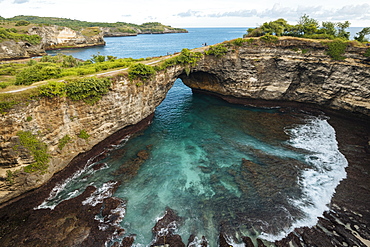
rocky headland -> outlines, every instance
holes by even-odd
[[[83,32],[85,30],[77,31],[67,27],[53,25],[51,26],[35,26],[30,28],[28,32],[31,35],[37,34],[42,38],[40,45],[42,49],[46,50],[50,50],[64,48],[78,48],[96,46],[102,46],[106,44],[101,33],[100,28],[93,28],[87,29],[90,33],[84,35]]]
[[[337,61],[333,60],[327,53],[327,48],[325,44],[319,41],[297,39],[291,38],[282,38],[277,42],[264,42],[259,40],[251,41],[239,47],[234,48],[222,57],[212,56],[207,56],[196,64],[188,77],[184,74],[180,76],[184,83],[192,89],[219,95],[225,99],[235,102],[242,100],[246,103],[270,106],[277,106],[280,102],[297,102],[328,107],[332,109],[343,110],[368,116],[370,115],[370,58],[365,56],[366,47],[348,47],[343,55],[346,59]]]
[[[97,46],[102,46],[106,44],[101,33],[100,29],[90,29],[86,36],[81,31],[76,31],[70,28],[53,25],[51,26],[31,26],[28,30],[28,35],[37,35],[41,37],[41,41],[37,43],[37,44],[25,41],[8,40],[0,43],[0,60],[13,60],[33,57],[46,55],[47,50],[70,48],[77,48]]]
[[[96,46],[104,46],[106,43],[103,37],[111,37],[134,36],[141,34],[156,34],[179,33],[187,32],[187,30],[164,26],[158,23],[158,27],[154,29],[149,28],[145,29],[138,27],[125,28],[111,27],[88,27],[76,30],[68,27],[53,25],[31,25],[28,29],[28,35],[37,35],[41,37],[41,42],[37,44],[20,40],[7,40],[0,43],[0,60],[10,60],[27,58],[46,55],[47,50],[65,49],[91,47]]]
[[[156,106],[160,104],[177,78],[181,78],[183,82],[197,92],[213,94],[235,103],[272,107],[295,107],[299,109],[319,109],[326,112],[331,117],[330,121],[336,130],[340,149],[349,162],[347,179],[341,182],[332,201],[331,210],[323,215],[316,227],[298,229],[283,240],[275,243],[276,246],[324,246],[364,246],[369,243],[370,207],[370,173],[368,165],[370,160],[370,133],[368,128],[370,112],[369,92],[370,68],[369,59],[363,55],[366,48],[347,47],[344,60],[336,61],[327,55],[325,44],[313,41],[284,38],[276,42],[267,43],[259,40],[245,42],[240,46],[228,44],[228,52],[221,56],[205,55],[193,66],[175,65],[159,72],[151,79],[141,85],[130,82],[126,75],[115,75],[109,92],[93,106],[64,98],[42,99],[17,105],[1,116],[0,129],[0,164],[3,177],[0,216],[2,222],[10,222],[0,229],[1,238],[0,242],[12,246],[18,246],[21,241],[26,246],[35,246],[34,243],[53,245],[71,243],[73,238],[79,246],[94,246],[89,244],[95,241],[97,247],[104,245],[105,241],[122,230],[114,228],[98,235],[99,222],[93,220],[97,211],[102,207],[109,211],[123,204],[119,199],[109,198],[91,208],[85,207],[93,213],[81,217],[73,207],[79,207],[84,196],[88,197],[95,189],[89,187],[84,194],[74,199],[59,205],[56,209],[60,214],[50,214],[49,210],[41,210],[34,214],[33,207],[39,205],[58,181],[67,177],[86,163],[88,159],[102,153],[112,142],[112,137],[116,142],[135,132],[136,129],[126,130],[135,126],[142,128],[149,123]],[[18,172],[13,178],[13,182],[6,181],[6,170],[15,171],[33,162],[34,158],[26,148],[21,145],[18,135],[19,131],[27,131],[33,134],[46,145],[51,156],[48,169],[43,173],[32,173]],[[72,238],[66,239],[64,235],[58,237],[50,230],[50,234],[22,231],[15,234],[18,228],[46,229],[52,222],[60,223],[55,231],[66,231]],[[162,239],[171,239],[179,246],[184,246],[178,236],[169,231],[168,235],[158,237],[155,244],[162,244]],[[61,149],[59,145],[61,139],[67,135],[72,139]],[[119,246],[132,246],[132,239],[127,237]],[[220,232],[220,246],[228,246],[227,241]],[[179,218],[169,209],[169,222]],[[245,246],[253,246],[253,241],[244,237]],[[81,129],[88,133],[88,138],[80,138]],[[33,227],[34,219],[43,218],[47,220],[37,220],[37,227]],[[260,239],[257,246],[264,246]],[[33,189],[37,190],[22,194]],[[165,224],[166,218],[160,224]],[[201,245],[206,246],[206,241]]]

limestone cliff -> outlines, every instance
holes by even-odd
[[[87,28],[81,31],[76,31],[66,27],[62,27],[53,25],[55,26],[33,26],[28,30],[28,34],[33,35],[38,35],[42,38],[40,44],[32,44],[26,41],[17,41],[13,40],[5,41],[0,43],[0,60],[6,60],[27,58],[46,55],[45,50],[49,50],[63,48],[75,48],[97,46],[106,45],[102,34],[100,28]]]
[[[188,31],[184,29],[172,28],[170,28],[165,26],[161,26],[162,29],[160,30],[155,31],[143,30],[139,28],[131,28],[123,29],[116,27],[102,27],[100,28],[104,37],[113,37],[132,36],[136,36],[140,34],[158,34],[179,33],[185,33]]]
[[[39,35],[42,39],[41,43],[41,47],[46,50],[56,49],[70,47],[68,48],[88,47],[92,46],[105,45],[105,42],[101,33],[100,34],[100,29],[95,33],[93,32],[89,35],[83,35],[80,31],[76,31],[70,28],[66,27],[57,26],[53,25],[54,26],[34,26],[29,29],[29,34],[35,34]]]
[[[178,70],[174,68],[157,74],[156,78],[140,86],[136,85],[123,76],[116,76],[108,94],[103,97],[99,102],[92,106],[80,101],[74,101],[64,98],[56,98],[52,99],[46,98],[17,106],[4,115],[0,116],[0,176],[4,178],[0,183],[0,202],[3,202],[24,192],[37,187],[44,183],[56,172],[62,169],[76,156],[80,153],[89,150],[95,145],[124,127],[134,125],[153,113],[155,109],[162,101],[178,76]],[[30,131],[47,145],[51,158],[47,172],[43,174],[19,172],[14,178],[14,184],[5,181],[6,170],[15,171],[33,162],[33,158],[21,144],[17,135],[18,131]],[[67,135],[72,139],[61,150],[58,146],[60,140]],[[82,129],[90,136],[86,139],[77,137]]]
[[[317,41],[308,41],[291,38],[282,38],[278,42],[267,43],[257,40],[253,42],[245,42],[242,46],[229,48],[229,52],[221,57],[205,56],[191,72],[189,76],[183,74],[181,78],[185,84],[192,88],[219,94],[225,98],[235,97],[246,101],[261,100],[272,101],[269,105],[274,105],[278,101],[300,102],[324,106],[334,109],[342,109],[370,116],[370,60],[364,56],[366,48],[347,47],[345,54],[346,60],[336,61],[327,55],[325,45]]]
[[[30,44],[30,43],[25,41],[21,41],[17,42],[13,40],[8,40],[10,41],[5,41],[0,43],[0,61],[3,60],[19,59],[32,57],[46,55],[45,51],[39,46]]]

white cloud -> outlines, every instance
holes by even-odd
[[[189,11],[185,12],[182,12],[175,15],[175,16],[184,17],[193,17],[191,16],[200,17],[204,17],[204,15],[202,15],[200,11],[187,10]]]
[[[21,4],[29,2],[29,0],[14,0],[13,4],[14,3],[17,4]]]
[[[297,21],[299,17],[307,13],[311,18],[315,18],[321,21],[336,20],[334,21],[357,20],[369,20],[369,26],[370,24],[370,5],[366,3],[365,4],[353,5],[347,5],[337,8],[327,8],[324,6],[307,6],[285,7],[278,4],[274,4],[273,7],[261,10],[253,9],[246,9],[224,12],[206,14],[206,11],[189,10],[185,12],[178,13],[176,16],[184,18],[191,17],[195,17],[200,18],[200,17],[223,18],[231,17],[252,18],[266,19],[266,21],[281,18],[287,19],[289,21]]]
[[[320,21],[350,21],[353,26],[370,26],[370,7],[369,0],[352,0],[348,4],[348,0],[312,0],[308,1],[284,0],[262,0],[251,2],[243,0],[173,0],[138,0],[134,1],[108,0],[103,2],[96,0],[0,0],[0,15],[7,18],[17,15],[31,15],[61,17],[90,21],[114,22],[119,21],[139,24],[149,21],[156,21],[176,27],[188,27],[233,26],[252,27],[265,22],[283,18],[294,25],[301,15],[306,14]]]

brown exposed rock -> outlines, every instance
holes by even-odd
[[[19,59],[46,55],[46,53],[44,49],[42,49],[40,45],[33,45],[27,42],[23,41],[15,42],[17,41],[11,40],[9,41],[5,41],[0,43],[0,61],[3,60]]]
[[[185,244],[183,243],[180,235],[175,234],[175,231],[182,220],[181,217],[178,216],[175,211],[170,208],[167,207],[166,210],[165,214],[161,219],[157,221],[156,225],[153,227],[152,231],[155,236],[155,238],[152,244],[151,243],[151,247],[164,245],[163,246],[185,247]]]
[[[85,47],[98,46],[105,45],[105,40],[104,42],[103,35],[99,32],[98,34],[90,36],[84,36],[80,31],[76,31],[70,28],[53,25],[51,26],[34,26],[29,29],[29,34],[34,34],[38,35],[42,38],[41,45],[42,49],[48,50],[68,47],[69,48],[76,48]]]
[[[352,47],[343,55],[347,57],[344,61],[334,61],[325,53],[326,47],[321,42],[300,40],[291,38],[284,38],[275,43],[267,44],[257,40],[251,44],[247,42],[241,47],[236,47],[225,55],[221,57],[207,56],[199,62],[192,70],[188,77],[185,73],[180,76],[184,83],[193,89],[214,93],[230,101],[242,99],[244,104],[274,106],[278,106],[280,101],[301,102],[370,115],[370,102],[368,93],[370,89],[370,67],[369,60],[363,54],[367,48],[358,48]],[[308,50],[302,54],[302,49]]]

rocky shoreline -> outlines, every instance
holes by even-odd
[[[28,34],[33,35],[37,35],[41,37],[41,44],[31,44],[31,42],[10,40],[8,41],[0,42],[0,61],[5,60],[16,60],[46,55],[46,51],[50,50],[69,49],[82,48],[98,46],[104,46],[106,43],[103,37],[113,37],[136,36],[140,34],[157,34],[180,33],[186,33],[188,30],[178,29],[174,29],[164,28],[163,31],[142,31],[139,29],[131,30],[135,33],[123,32],[117,28],[105,27],[107,28],[99,27],[94,27],[86,28],[80,31],[76,31],[70,28],[53,25],[49,26],[33,26],[28,29]]]
[[[125,202],[118,198],[109,197],[94,205],[81,203],[92,195],[96,188],[88,187],[84,193],[77,197],[60,203],[54,210],[46,209],[33,210],[47,197],[54,186],[68,177],[83,166],[92,156],[97,161],[105,156],[103,151],[111,145],[118,142],[128,135],[144,129],[150,122],[153,114],[136,125],[123,129],[97,145],[89,151],[78,156],[62,171],[54,175],[50,181],[41,187],[3,204],[0,207],[0,218],[2,223],[0,227],[0,245],[5,246],[102,246],[113,238],[124,234],[124,230],[117,223],[123,218],[115,209],[125,210]],[[297,229],[286,238],[273,244],[277,246],[369,246],[370,234],[370,186],[368,182],[370,178],[370,142],[369,119],[362,119],[335,111],[323,110],[325,114],[330,117],[329,121],[336,131],[340,150],[347,158],[349,165],[347,169],[347,178],[340,183],[332,200],[329,211],[324,213],[317,225],[311,228],[304,227]],[[174,210],[167,208],[163,218],[159,220],[153,228],[153,242],[150,246],[192,246],[194,236],[184,239],[177,235],[172,223],[181,221]],[[248,247],[257,246],[269,246],[269,242],[259,239],[255,243],[248,237],[242,237],[244,245]],[[124,237],[121,243],[116,242],[111,246],[133,246],[134,236]],[[219,247],[231,246],[221,231],[219,237]],[[196,241],[202,246],[208,246],[206,239]],[[104,220],[97,221],[95,216],[100,213]],[[118,184],[109,189],[111,195]],[[282,106],[282,110],[286,107],[293,107],[290,105]],[[164,233],[162,229],[167,229]]]

